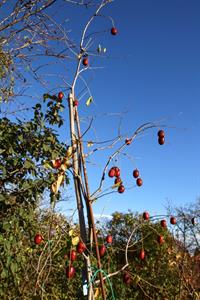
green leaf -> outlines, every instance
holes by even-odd
[[[90,106],[93,101],[93,97],[91,96],[87,99],[86,104],[86,106]]]
[[[1,273],[1,278],[4,279],[8,277],[8,270],[4,268],[2,272]]]

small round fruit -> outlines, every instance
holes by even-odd
[[[174,225],[178,222],[176,222],[176,218],[175,217],[171,217],[170,219],[170,223],[173,225]]]
[[[120,193],[124,193],[125,189],[126,188],[122,185],[121,184],[118,188],[118,192]]]
[[[111,33],[112,35],[116,35],[118,32],[117,28],[113,27],[111,29]]]
[[[144,249],[142,249],[139,254],[139,258],[142,260],[146,259],[145,258],[145,253]]]
[[[61,100],[62,100],[64,96],[63,92],[59,92],[58,95],[58,99]]]
[[[168,227],[167,226],[167,223],[165,219],[164,219],[160,221],[161,226],[164,228]]]
[[[128,285],[129,284],[131,283],[131,279],[129,274],[127,273],[126,272],[123,276],[123,282]]]
[[[142,186],[143,182],[141,178],[137,178],[136,182],[137,186]]]
[[[61,160],[62,159],[56,159],[53,163],[53,167],[56,169],[60,168],[62,163]]]
[[[118,184],[122,182],[121,178],[119,177],[117,177],[114,182],[114,184]]]
[[[105,245],[102,245],[101,247],[100,245],[99,252],[100,257],[103,257],[105,255],[106,249]]]
[[[113,240],[112,235],[108,235],[106,238],[106,242],[109,244],[111,244]]]
[[[75,273],[75,268],[72,266],[68,266],[66,269],[66,277],[69,279],[74,277]]]
[[[164,237],[161,235],[160,234],[157,238],[157,240],[159,244],[163,244],[164,242]]]
[[[81,254],[86,250],[86,245],[82,242],[80,241],[77,246],[77,252]]]
[[[145,211],[143,214],[143,219],[145,220],[149,220],[150,217],[148,212]]]
[[[77,257],[77,254],[75,250],[72,250],[70,254],[70,259],[71,261],[75,261]]]
[[[115,168],[114,167],[110,169],[108,173],[108,176],[112,178],[113,177],[115,176]]]
[[[126,145],[130,145],[132,141],[132,140],[127,138],[125,141]]]
[[[42,241],[43,239],[42,235],[38,234],[36,234],[34,238],[34,240],[35,244],[39,245]]]
[[[165,138],[163,137],[159,137],[158,139],[158,143],[161,145],[163,145],[165,142]]]
[[[134,178],[138,178],[139,176],[139,171],[140,170],[136,169],[133,171],[133,176]]]
[[[75,101],[74,99],[73,106],[78,106],[79,102],[77,99]]]
[[[89,62],[88,58],[83,58],[82,63],[84,66],[88,66]]]
[[[165,133],[164,130],[159,130],[158,133],[157,133],[159,138],[164,138],[165,137]]]
[[[118,177],[116,178],[120,177],[120,169],[117,167],[113,167],[113,168],[115,172],[115,177]]]

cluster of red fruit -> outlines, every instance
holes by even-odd
[[[135,169],[133,172],[133,176],[136,180],[137,187],[138,186],[142,186],[143,182],[141,178],[139,178],[139,173],[138,169]]]
[[[109,170],[108,175],[108,176],[112,178],[115,177],[116,177],[114,183],[115,185],[119,185],[118,187],[118,191],[119,193],[123,193],[125,190],[125,188],[120,177],[120,169],[117,167],[113,167]]]
[[[64,257],[65,259],[69,258],[69,263],[67,260],[66,265],[67,265],[66,270],[66,277],[69,279],[74,277],[75,273],[75,269],[73,265],[71,264],[76,260],[77,256],[77,253],[82,254],[86,249],[86,245],[81,241],[80,241],[77,246],[75,251],[74,249],[70,251],[69,256],[67,253]],[[105,255],[106,251],[106,247],[104,244],[99,247],[99,253],[100,257],[103,257]],[[109,244],[113,243],[112,242],[112,236],[110,235],[109,234],[106,238],[106,242]]]
[[[68,265],[66,268],[66,277],[69,279],[74,277],[75,273],[75,269],[73,265],[72,264],[77,258],[77,253],[81,254],[86,250],[86,246],[81,240],[77,245],[76,250],[72,249],[69,254],[68,256],[67,254],[63,257],[66,258],[64,259],[69,258],[69,263],[67,260],[66,264]]]
[[[161,146],[162,145],[165,143],[165,132],[163,130],[159,130],[158,133],[158,142]]]

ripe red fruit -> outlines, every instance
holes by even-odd
[[[56,169],[60,168],[62,163],[61,160],[62,159],[56,159],[53,163],[53,167]]]
[[[120,177],[120,169],[118,167],[114,167],[115,173],[115,177]]]
[[[142,260],[146,259],[145,258],[145,253],[144,249],[142,249],[139,254],[139,258]]]
[[[167,226],[167,224],[166,219],[165,221],[164,219],[160,221],[161,226],[164,228],[168,227]]]
[[[108,235],[106,238],[106,242],[110,244],[112,243],[113,239],[111,235]]]
[[[82,242],[80,241],[77,246],[77,252],[81,254],[86,250],[86,245]]]
[[[73,106],[78,106],[79,102],[77,99],[75,101],[74,99]]]
[[[137,178],[136,182],[137,186],[142,186],[143,182],[141,178]]]
[[[163,130],[159,130],[158,133],[158,137],[160,138],[164,138],[165,136],[165,132]]]
[[[108,173],[109,178],[110,177],[114,177],[115,175],[115,168],[114,167],[110,169]]]
[[[118,32],[117,28],[113,27],[111,29],[111,33],[112,35],[116,35]]]
[[[70,254],[70,259],[71,261],[75,261],[77,256],[77,254],[75,250],[72,250]]]
[[[58,95],[58,99],[61,100],[62,100],[62,99],[64,96],[63,92],[59,92]]]
[[[164,237],[161,235],[160,234],[157,238],[157,240],[159,244],[163,244],[164,242]]]
[[[131,279],[129,274],[127,273],[126,272],[123,276],[123,282],[126,284],[130,284],[131,283]]]
[[[194,216],[191,220],[192,225],[195,225],[195,219]]]
[[[114,184],[117,184],[122,182],[121,178],[119,177],[115,179]]]
[[[176,223],[176,218],[175,217],[171,217],[170,219],[170,223],[173,225],[177,224]]]
[[[35,244],[39,245],[42,241],[43,239],[42,235],[38,234],[36,234],[34,238],[34,240]]]
[[[69,279],[74,277],[75,273],[75,268],[72,266],[68,266],[66,269],[66,277],[69,278]]]
[[[125,141],[126,145],[130,145],[132,141],[132,140],[127,138]]]
[[[163,145],[165,142],[165,138],[163,137],[159,137],[158,139],[158,143],[161,145]]]
[[[148,212],[145,211],[143,214],[143,219],[145,220],[149,220],[150,217]]]
[[[82,63],[84,66],[88,66],[89,62],[88,58],[83,58]]]
[[[102,245],[99,249],[99,253],[100,257],[103,257],[105,255],[106,249],[105,245]]]
[[[121,184],[118,188],[118,192],[120,193],[124,193],[125,189],[126,188],[122,185]]]
[[[135,169],[133,172],[133,176],[134,178],[138,178],[139,177],[139,173],[138,169]]]

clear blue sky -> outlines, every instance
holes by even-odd
[[[81,100],[79,107],[80,116],[94,115],[100,115],[94,122],[94,129],[84,139],[90,139],[94,138],[100,141],[115,137],[119,126],[119,116],[114,116],[110,113],[128,112],[122,116],[121,133],[125,136],[130,136],[138,126],[145,122],[163,120],[159,123],[166,124],[166,143],[163,147],[157,144],[157,129],[148,131],[131,145],[127,147],[127,154],[131,157],[132,161],[122,154],[117,163],[121,170],[125,187],[134,187],[130,189],[127,188],[124,194],[116,193],[98,200],[94,207],[95,213],[101,213],[103,209],[105,214],[109,214],[117,210],[125,212],[129,209],[136,211],[148,210],[151,214],[158,213],[164,213],[168,202],[175,206],[183,206],[187,203],[195,200],[200,194],[200,144],[199,139],[200,121],[199,117],[200,107],[200,1],[196,0],[190,1],[182,0],[154,1],[144,0],[137,1],[127,0],[115,1],[102,12],[106,15],[112,16],[119,31],[118,36],[113,36],[108,32],[111,25],[108,19],[99,18],[90,31],[108,30],[103,34],[99,34],[94,41],[94,50],[98,43],[107,48],[107,58],[90,58],[91,67],[104,67],[104,69],[89,71],[84,74],[86,80],[92,79],[89,87],[96,103],[87,108],[85,104],[86,97]],[[68,25],[72,30],[69,36],[77,41],[90,11],[69,5],[65,11],[61,10],[57,15],[60,19],[69,18]],[[92,191],[97,187],[97,183],[101,176],[102,170],[110,151],[102,152],[97,152],[89,166],[89,179]],[[144,183],[142,187],[136,187],[131,173],[136,166],[139,170]],[[66,80],[70,79],[73,62],[67,64]],[[69,132],[65,138],[68,127],[67,123],[64,129],[60,132],[63,140],[69,139]],[[110,187],[113,181],[107,178],[105,182],[105,187]],[[51,80],[50,89],[55,87],[56,80]],[[83,131],[87,125],[83,123]],[[101,116],[107,112],[107,116]],[[68,194],[72,194],[71,188]]]

